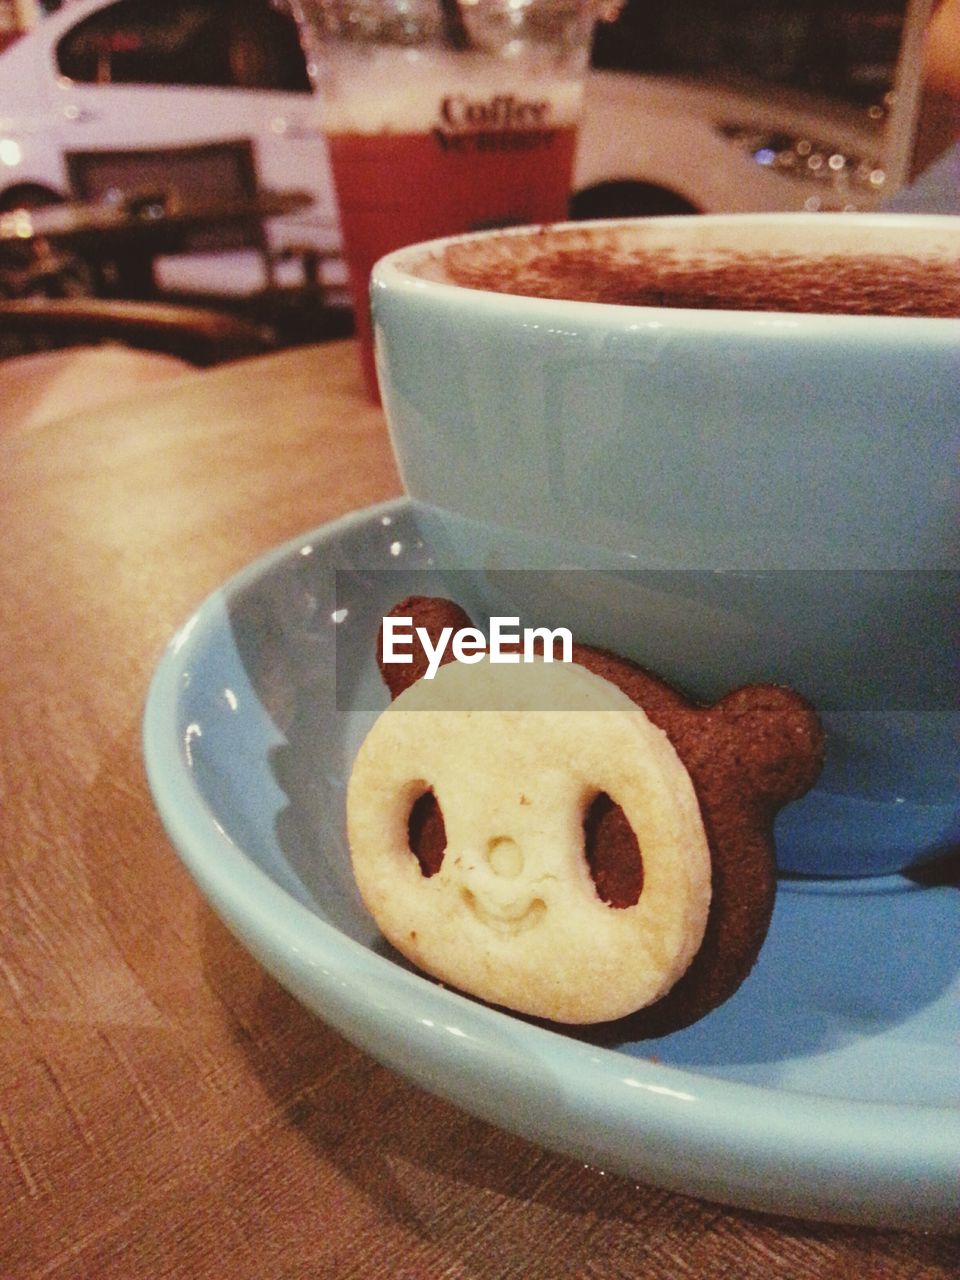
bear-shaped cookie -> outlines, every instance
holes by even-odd
[[[704,1016],[735,992],[753,966],[767,932],[775,895],[774,819],[781,806],[810,789],[823,761],[823,733],[815,712],[798,693],[762,683],[735,690],[710,706],[698,705],[632,661],[574,643],[571,664],[444,666],[426,681],[427,656],[415,642],[410,664],[383,663],[380,668],[394,700],[360,749],[348,790],[348,833],[360,893],[385,936],[416,965],[444,981],[495,1004],[554,1021],[594,1025],[615,1020],[619,1032],[638,1038],[667,1034]],[[408,617],[435,642],[443,627],[471,627],[469,616],[451,601],[414,596],[397,604],[389,616]]]

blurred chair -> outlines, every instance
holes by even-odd
[[[37,298],[0,300],[0,356],[13,356],[41,350],[114,341],[129,347],[172,355],[200,367],[261,353],[271,348],[273,340],[258,326],[215,309],[166,303],[80,297],[60,299]]]
[[[65,155],[72,197],[83,202],[114,201],[134,204],[151,199],[245,203],[258,195],[259,181],[253,145],[249,139],[242,138],[224,141],[146,149],[72,151]],[[254,220],[191,232],[182,252],[189,254],[231,253],[241,249],[254,249],[262,261],[268,288],[275,281],[275,259],[263,221]]]
[[[0,298],[18,298],[37,297],[58,298],[91,295],[95,286],[95,274],[89,263],[79,255],[53,246],[43,236],[21,242],[7,241],[0,243]]]
[[[127,396],[148,394],[150,387],[171,378],[182,377],[220,363],[263,353],[274,345],[259,327],[224,313],[203,308],[91,298],[59,299],[32,298],[0,301],[0,425],[0,430],[35,426]]]

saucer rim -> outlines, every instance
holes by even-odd
[[[349,513],[262,554],[212,592],[171,638],[150,682],[143,718],[143,752],[150,788],[168,836],[204,897],[270,973],[324,1020],[388,1067],[482,1119],[579,1160],[686,1194],[773,1213],[867,1225],[943,1228],[955,1223],[957,1154],[960,1149],[960,1111],[951,1107],[844,1099],[734,1081],[590,1045],[480,1004],[401,967],[343,933],[292,897],[220,828],[189,774],[175,716],[190,655],[215,629],[230,598],[311,544],[315,553],[373,522],[417,510],[423,504],[401,497]]]

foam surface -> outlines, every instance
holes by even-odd
[[[470,288],[516,295],[618,304],[701,309],[859,315],[960,317],[960,237],[956,230],[926,233],[873,221],[868,227],[852,219],[847,227],[822,235],[795,224],[744,220],[740,225],[720,219],[713,223],[657,221],[632,226],[562,227],[461,239],[406,264],[416,274]]]
[[[456,55],[440,50],[412,50],[388,48],[362,55],[347,50],[336,59],[334,75],[324,107],[324,124],[328,132],[374,134],[384,132],[409,133],[427,132],[441,122],[441,106],[445,98],[455,98],[460,103],[489,103],[492,98],[511,98],[521,103],[546,102],[550,105],[543,122],[547,126],[573,125],[579,117],[582,94],[581,81],[571,77],[560,77],[546,65],[533,58],[495,59],[477,55]]]

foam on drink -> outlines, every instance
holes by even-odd
[[[834,228],[829,236],[820,236],[789,222],[768,218],[764,224],[747,219],[727,228],[722,218],[709,221],[664,219],[621,225],[551,227],[461,240],[421,255],[410,267],[419,275],[474,289],[559,300],[692,309],[915,317],[960,317],[960,247],[955,232],[945,231],[939,241],[924,227],[912,237],[908,228],[885,226],[882,219],[847,221],[845,234]]]
[[[495,60],[480,54],[453,54],[440,49],[404,49],[391,46],[360,51],[345,47],[337,56],[334,69],[329,72],[324,103],[324,123],[327,134],[427,133],[437,127],[451,128],[451,121],[444,118],[443,103],[451,101],[459,128],[575,127],[580,113],[582,86],[579,78],[558,76],[543,60],[528,55],[516,60]],[[484,119],[481,108],[500,98],[500,115]],[[541,102],[547,106],[538,126],[529,108]]]

